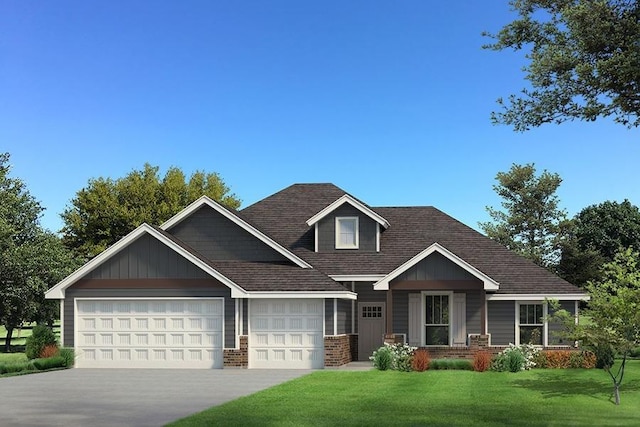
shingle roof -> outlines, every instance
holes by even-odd
[[[333,184],[295,184],[240,211],[246,219],[319,270],[328,275],[365,274],[387,274],[432,244],[436,242],[500,283],[499,293],[533,293],[556,294],[581,293],[581,290],[543,268],[516,254],[478,232],[433,207],[371,207],[374,211],[388,220],[391,226],[381,234],[380,253],[353,252],[325,253],[314,253],[314,228],[306,225],[306,220],[343,195],[348,193]]]

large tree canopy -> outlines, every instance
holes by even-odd
[[[563,244],[561,261],[559,265],[559,274],[569,281],[577,285],[583,286],[589,281],[594,281],[600,279],[600,267],[607,262],[612,262],[621,248],[631,247],[640,251],[640,209],[632,204],[627,199],[621,203],[609,201],[589,206],[583,209],[573,218],[570,236]]]
[[[504,210],[497,210],[487,206],[487,211],[494,222],[480,222],[480,226],[487,236],[514,251],[530,259],[539,265],[549,267],[556,263],[559,254],[558,243],[563,234],[566,222],[566,212],[558,207],[559,200],[556,192],[562,181],[559,175],[545,170],[537,177],[534,164],[521,165],[513,164],[509,172],[499,172],[496,177],[498,184],[493,187],[497,194],[503,199],[501,203]]]
[[[630,127],[637,127],[640,123],[640,3],[634,0],[510,0],[511,7],[518,15],[517,19],[503,27],[497,34],[484,33],[493,38],[496,42],[484,47],[496,50],[512,49],[526,52],[527,63],[523,68],[532,88],[524,88],[519,95],[511,95],[507,101],[498,100],[503,110],[492,114],[492,120],[496,123],[511,125],[518,131],[524,131],[542,124],[553,122],[558,123],[575,119],[592,121],[599,117],[611,116],[617,122]]]
[[[62,214],[64,225],[62,231],[65,244],[76,251],[82,258],[89,258],[96,255],[143,223],[160,225],[200,196],[206,195],[228,207],[235,208],[239,207],[240,201],[235,195],[230,193],[230,189],[218,174],[196,171],[187,182],[183,171],[174,167],[170,168],[161,179],[158,168],[145,163],[143,170],[134,170],[121,179],[101,178],[90,179],[87,186],[79,191]]]
[[[42,229],[38,221],[43,209],[28,191],[21,179],[10,177],[9,154],[0,154],[0,322],[7,329],[6,350],[10,350],[12,331],[26,322],[51,322],[58,317],[56,304],[52,301],[45,301],[44,294],[46,290],[69,274],[77,265],[70,252],[63,246],[59,237]]]

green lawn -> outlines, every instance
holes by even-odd
[[[27,360],[26,354],[22,353],[0,353],[0,364],[12,363],[17,362],[22,362]]]
[[[171,424],[171,426],[237,426],[370,426],[374,425],[425,426],[453,425],[492,426],[530,425],[537,426],[607,426],[640,426],[640,361],[631,361],[628,366],[621,392],[621,406],[612,404],[610,379],[603,370],[534,370],[515,374],[507,373],[456,371],[428,371],[424,373],[406,373],[391,371],[320,371],[261,392],[213,408]]]

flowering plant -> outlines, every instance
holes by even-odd
[[[517,372],[523,370],[529,370],[536,366],[535,359],[539,351],[537,347],[531,344],[527,344],[515,345],[510,343],[508,347],[498,354],[492,363],[491,369],[495,371],[506,371]]]
[[[418,348],[404,343],[396,343],[394,344],[384,343],[384,346],[375,351],[369,359],[373,361],[376,368],[380,369],[379,362],[382,356],[391,353],[391,362],[389,368],[391,369],[408,372],[412,370],[411,364],[414,351]]]

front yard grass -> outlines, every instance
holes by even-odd
[[[402,426],[517,426],[521,425],[542,426],[635,426],[640,425],[640,361],[630,361],[621,390],[621,406],[615,406],[612,401],[610,380],[603,370],[561,369],[542,369],[516,373],[453,371],[435,371],[405,373],[393,371],[320,371],[258,393],[207,410],[171,424],[177,426],[331,426],[397,425]]]

